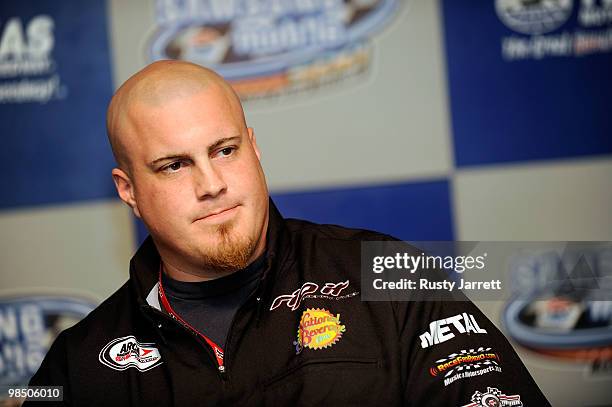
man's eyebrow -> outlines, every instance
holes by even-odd
[[[222,145],[228,142],[240,142],[242,137],[238,136],[234,136],[232,137],[227,137],[219,139],[208,147],[208,152],[211,153]]]
[[[166,161],[171,161],[189,158],[189,154],[185,153],[178,153],[176,154],[172,154],[158,158],[150,162],[148,165],[150,168],[154,168],[160,163]],[[241,136],[234,136],[232,137],[227,137],[219,139],[207,147],[209,154],[224,144],[230,142],[241,142]]]

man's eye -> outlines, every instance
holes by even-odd
[[[235,150],[235,148],[233,147],[227,147],[220,150],[219,149],[218,155],[226,157],[231,155]]]
[[[166,166],[161,169],[165,172],[171,173],[179,170],[183,167],[183,163],[179,161],[168,164],[167,166]]]

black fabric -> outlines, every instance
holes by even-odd
[[[238,309],[255,289],[265,265],[265,253],[243,269],[229,275],[212,280],[200,282],[184,282],[172,279],[162,272],[162,283],[164,291],[173,310],[177,314],[185,321],[199,332],[205,335],[220,347],[224,348],[227,335],[234,316]]]
[[[512,406],[550,406],[508,341],[496,327],[473,303],[432,301],[408,302],[361,301],[360,249],[363,241],[394,240],[380,233],[282,218],[271,201],[267,236],[267,255],[256,287],[236,312],[229,330],[224,351],[224,369],[220,369],[210,348],[201,338],[164,313],[155,302],[160,262],[158,253],[151,238],[145,241],[132,260],[129,281],[80,322],[60,334],[29,385],[64,385],[64,405],[87,406],[145,406],[247,405],[266,406],[304,405],[415,406],[471,406],[483,393],[494,392],[512,400]],[[445,383],[445,374],[434,374],[432,369],[441,360],[464,351],[493,353],[498,356],[500,370]],[[297,341],[304,320],[313,322],[311,315],[318,312],[330,316],[343,334],[324,346],[301,346]],[[444,339],[425,347],[422,337],[441,321],[440,332]],[[116,356],[122,346],[134,352],[128,358]],[[467,330],[468,321],[477,322],[478,330]],[[407,251],[420,252],[406,244]],[[159,356],[150,366],[151,356]],[[310,295],[302,295],[306,286]]]

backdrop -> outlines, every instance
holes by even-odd
[[[25,383],[37,367],[56,334],[85,315],[126,280],[129,259],[146,233],[116,195],[110,174],[114,164],[104,129],[105,108],[115,89],[132,74],[156,59],[184,59],[214,68],[231,82],[244,102],[248,124],[255,129],[273,199],[285,216],[379,230],[405,240],[612,240],[612,146],[610,110],[612,88],[612,2],[605,0],[524,1],[520,0],[310,0],[130,0],[66,0],[50,2],[11,0],[0,4],[0,122],[1,130],[0,251],[0,385]],[[554,406],[610,405],[611,354],[578,360],[548,356],[513,344]],[[478,304],[505,331],[501,318],[505,302],[489,301]],[[611,333],[612,303],[602,302],[603,324]]]

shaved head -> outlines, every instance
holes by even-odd
[[[107,113],[107,131],[112,150],[119,167],[130,174],[131,165],[130,156],[131,145],[138,141],[133,133],[134,112],[136,107],[140,106],[159,107],[178,99],[186,99],[197,93],[204,92],[213,88],[222,90],[235,113],[241,118],[242,124],[246,127],[243,110],[239,99],[232,87],[220,76],[213,71],[198,65],[184,61],[168,60],[163,60],[152,63],[128,79],[117,91],[111,100]]]
[[[146,67],[127,80],[116,92],[109,105],[107,116],[108,136],[119,167],[111,171],[119,196],[146,225],[161,257],[163,271],[173,278],[183,281],[199,281],[219,277],[245,267],[264,253],[268,218],[268,191],[253,128],[247,128],[240,100],[229,84],[213,71],[194,64],[180,61],[158,61]]]

